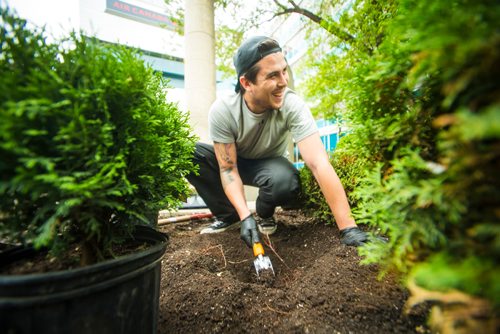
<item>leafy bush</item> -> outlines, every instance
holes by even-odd
[[[27,29],[25,21],[15,16],[9,10],[2,9],[0,76],[0,155],[0,204],[1,238],[12,241],[33,242],[36,247],[47,246],[54,251],[64,249],[70,242],[80,242],[90,259],[108,255],[112,243],[118,242],[132,230],[135,223],[154,224],[158,210],[177,206],[181,198],[190,191],[183,176],[194,169],[191,159],[195,140],[190,133],[186,115],[181,114],[175,104],[167,102],[161,75],[155,73],[138,58],[136,51],[122,46],[105,44],[95,39],[73,33],[70,37],[60,43],[47,43],[42,29]]]
[[[342,148],[349,144],[350,137],[348,136],[342,139],[333,153],[330,162],[341,181],[344,187],[349,203],[351,207],[356,206],[356,200],[352,193],[364,175],[366,169],[365,165],[366,161],[361,159],[356,155]],[[313,216],[327,223],[333,222],[334,218],[332,212],[327,203],[316,180],[308,167],[304,166],[300,171],[301,184],[302,188],[301,197],[301,203],[303,203],[303,209]]]
[[[355,1],[350,10],[343,13],[339,20],[356,40],[353,44],[332,36],[328,40],[333,51],[315,64],[319,79],[310,81],[309,96],[322,101],[320,113],[340,112],[351,128],[350,143],[344,148],[362,160],[369,170],[351,195],[357,202],[354,212],[357,222],[368,224],[390,236],[388,244],[372,243],[361,249],[365,263],[379,263],[383,273],[392,270],[399,272],[408,285],[415,283],[424,288],[446,292],[456,290],[489,300],[497,311],[500,304],[499,262],[500,256],[499,210],[500,204],[500,180],[498,176],[500,153],[500,66],[500,35],[498,29],[500,7],[493,0],[424,1],[400,0],[384,2]]]
[[[416,115],[424,115],[427,119],[419,128],[426,127],[427,137],[420,137],[420,145],[402,141],[399,154],[393,154],[386,171],[376,169],[363,187],[359,188],[358,198],[362,201],[358,211],[358,221],[373,224],[387,232],[391,239],[389,247],[373,245],[363,250],[367,262],[381,262],[386,269],[394,268],[416,279],[419,285],[444,291],[454,289],[486,298],[500,306],[499,294],[498,269],[491,271],[492,264],[497,264],[500,253],[498,232],[500,183],[494,172],[498,169],[500,129],[500,102],[498,92],[498,69],[500,37],[495,26],[500,16],[490,1],[475,2],[457,1],[453,4],[433,1],[432,5],[414,1],[401,1],[398,16],[390,26],[389,35],[378,57],[377,62],[394,59],[392,54],[383,50],[396,49],[407,55],[408,68],[395,94],[402,90],[419,91],[420,95],[411,106]],[[454,18],[445,22],[436,18],[444,16]],[[445,262],[448,273],[440,277]],[[397,127],[403,128],[408,125],[402,121]],[[448,280],[451,271],[455,276],[455,280]],[[468,264],[474,264],[475,270],[467,269]],[[431,275],[430,266],[435,266]]]

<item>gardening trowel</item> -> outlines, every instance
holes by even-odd
[[[254,264],[255,269],[258,277],[260,278],[261,274],[266,273],[272,273],[272,277],[273,276],[275,275],[273,267],[269,257],[264,255],[264,250],[262,244],[259,242],[257,242],[253,244],[253,252],[255,257]]]

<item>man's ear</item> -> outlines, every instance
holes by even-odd
[[[240,86],[244,88],[246,92],[248,90],[250,86],[250,81],[244,76],[242,76],[239,78]]]

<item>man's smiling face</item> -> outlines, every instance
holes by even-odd
[[[288,80],[287,63],[282,52],[277,52],[266,56],[257,63],[260,69],[256,77],[255,83],[246,80],[245,91],[244,97],[248,107],[253,113],[261,113],[267,110],[271,109],[275,110],[280,108],[283,104],[285,88],[288,86]]]

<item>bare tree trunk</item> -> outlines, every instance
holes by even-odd
[[[208,129],[208,111],[216,96],[215,67],[215,39],[214,16],[214,0],[185,0],[185,58],[184,62],[185,74],[185,91],[188,111],[190,112],[190,120],[195,132],[200,138],[200,141],[209,142]]]

